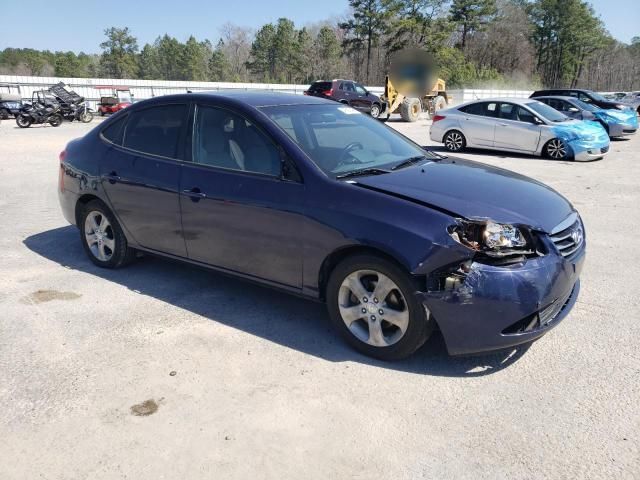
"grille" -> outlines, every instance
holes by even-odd
[[[623,133],[635,133],[636,131],[636,129],[625,129],[624,128]]]
[[[605,146],[607,147],[603,147],[599,150],[601,150],[601,153],[607,153],[609,150],[609,146]]]
[[[570,257],[580,250],[580,249],[584,243],[584,230],[581,222],[577,214],[573,214],[573,215],[556,227],[551,233],[550,238],[562,256],[566,258]]]

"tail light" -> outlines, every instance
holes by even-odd
[[[446,116],[440,115],[435,115],[432,119],[432,123],[436,123],[438,121],[442,120],[446,118]]]
[[[322,94],[326,96],[332,96],[333,94],[333,89],[328,89],[330,90],[323,91]]]
[[[59,155],[59,188],[60,192],[64,192],[64,167],[63,163],[65,159],[67,154],[66,150],[63,150]]]

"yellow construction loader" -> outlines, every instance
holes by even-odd
[[[432,115],[439,110],[447,107],[451,100],[451,97],[447,95],[445,80],[438,78],[435,82],[430,90],[419,96],[407,92],[415,92],[415,85],[408,85],[406,81],[397,86],[392,81],[389,75],[385,81],[385,90],[381,97],[383,108],[379,118],[386,121],[392,113],[399,113],[404,121],[411,122],[416,122],[422,112],[426,112]]]

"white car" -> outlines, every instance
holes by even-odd
[[[604,128],[598,123],[572,119],[543,103],[533,99],[498,98],[472,101],[449,109],[439,111],[434,117],[430,132],[431,140],[444,144],[445,148],[452,152],[458,152],[468,147],[500,150],[538,155],[545,155],[553,159],[573,159],[582,161],[602,158],[609,151],[609,137]]]

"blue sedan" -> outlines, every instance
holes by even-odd
[[[558,324],[570,311],[579,293],[579,278],[585,256],[585,229],[575,208],[563,197],[546,185],[508,171],[431,153],[385,125],[345,105],[318,98],[283,94],[242,92],[171,95],[142,101],[114,115],[82,138],[70,142],[60,155],[59,200],[66,220],[79,227],[79,238],[89,259],[100,268],[118,268],[134,261],[139,251],[188,262],[325,302],[333,325],[358,351],[387,361],[408,356],[422,346],[437,325],[451,354],[464,354],[504,348],[536,340]]]
[[[638,129],[638,118],[636,112],[630,108],[622,110],[604,109],[596,105],[584,102],[577,98],[569,96],[547,96],[545,97],[536,97],[537,100],[546,104],[561,112],[569,117],[580,120],[594,121],[602,125],[605,129],[611,138],[627,136],[635,134]]]

